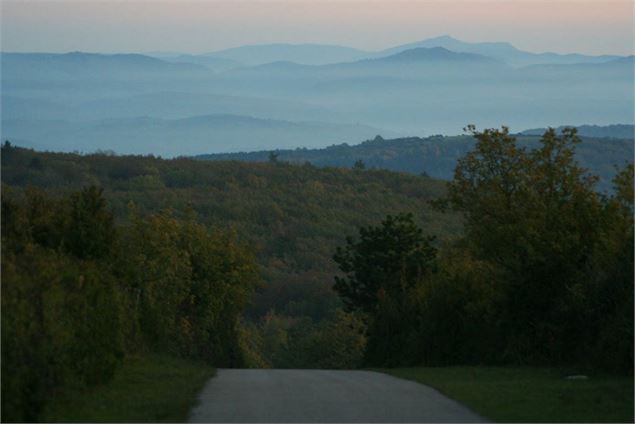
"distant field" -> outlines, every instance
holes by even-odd
[[[565,376],[573,374],[564,370],[543,368],[465,367],[447,367],[441,368],[420,367],[416,368],[399,368],[378,370],[398,377],[412,380],[432,386],[444,394],[463,403],[484,417],[499,422],[634,422],[634,397],[633,378],[627,376],[589,375],[589,380],[566,380]]]
[[[41,420],[45,422],[184,422],[199,392],[205,383],[215,372],[214,368],[199,363],[157,355],[129,359],[118,371],[114,379],[108,383],[89,390],[77,388],[64,391],[52,399],[45,410]]]

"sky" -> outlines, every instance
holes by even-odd
[[[242,45],[284,42],[297,44],[304,43],[337,44],[369,50],[378,50],[396,45],[447,34],[465,41],[507,41],[524,50],[538,52],[630,55],[634,53],[634,2],[630,0],[376,0],[195,0],[85,0],[79,1],[57,0],[1,0],[1,43],[3,51],[40,52],[86,51],[107,53],[173,51],[187,53],[205,53]]]

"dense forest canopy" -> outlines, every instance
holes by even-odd
[[[366,168],[377,168],[425,175],[446,180],[452,179],[454,170],[458,160],[473,148],[473,139],[470,135],[458,136],[448,136],[437,135],[422,138],[417,137],[386,139],[379,136],[356,145],[340,144],[321,149],[312,149],[300,148],[293,150],[280,149],[275,151],[279,160],[294,163],[303,163],[307,161],[317,166],[327,166],[350,167],[360,160]],[[617,168],[627,163],[632,163],[634,153],[633,126],[623,125],[612,127],[582,127],[585,133],[576,149],[576,156],[581,165],[600,177],[597,187],[601,192],[612,189],[611,181],[617,172]],[[271,151],[257,151],[253,152],[206,155],[198,155],[197,159],[214,160],[267,161]],[[529,148],[537,148],[540,143],[540,136],[547,130],[543,129],[517,135],[520,144]]]
[[[339,302],[329,287],[337,268],[330,257],[352,228],[377,222],[391,212],[416,212],[417,223],[436,235],[441,243],[460,233],[460,222],[456,215],[439,213],[428,203],[445,193],[444,183],[430,178],[378,170],[362,171],[337,168],[318,168],[308,164],[289,165],[281,161],[255,164],[235,162],[207,162],[185,159],[164,160],[150,156],[111,156],[104,154],[85,155],[38,152],[26,149],[4,146],[2,153],[2,182],[17,189],[35,185],[55,194],[65,193],[94,183],[102,187],[117,222],[127,222],[130,203],[142,215],[170,208],[178,218],[193,212],[201,224],[233,228],[239,238],[255,250],[266,283],[248,310],[249,315],[255,317],[263,316],[273,309],[286,315],[321,318]]]

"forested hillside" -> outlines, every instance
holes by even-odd
[[[392,139],[385,139],[380,136],[356,145],[343,144],[335,145],[322,149],[305,149],[265,151],[242,153],[202,155],[196,157],[200,159],[216,160],[267,161],[272,152],[276,154],[279,160],[294,163],[308,162],[317,166],[328,166],[351,167],[356,163],[367,168],[379,168],[418,174],[428,175],[432,177],[447,180],[451,179],[458,160],[475,146],[474,139],[470,136],[445,136],[438,135],[423,138],[415,137]],[[600,177],[598,188],[603,191],[610,189],[612,179],[616,173],[616,168],[632,162],[634,151],[633,137],[623,139],[611,138],[583,137],[576,150],[576,158],[580,161],[581,165]],[[518,138],[520,145],[535,148],[539,146],[539,140],[544,130],[537,135],[520,135]],[[589,127],[600,133],[600,128]],[[623,134],[626,130],[621,128]]]
[[[239,240],[250,246],[257,258],[263,282],[245,313],[256,324],[266,315],[268,325],[285,327],[317,322],[333,317],[341,302],[331,288],[337,268],[331,257],[336,247],[358,226],[375,223],[391,212],[412,212],[428,233],[437,235],[441,244],[460,233],[460,222],[456,215],[441,213],[432,209],[428,202],[443,195],[445,183],[430,178],[381,170],[359,170],[317,167],[279,162],[256,163],[199,161],[185,158],[165,160],[149,156],[121,156],[44,153],[5,145],[2,150],[2,183],[19,193],[28,186],[40,187],[55,197],[94,184],[101,186],[117,223],[127,226],[131,209],[142,216],[170,208],[177,220],[193,216],[197,221],[212,228],[231,229]],[[284,365],[290,360],[277,354],[277,365]]]
[[[89,184],[97,184],[102,187],[118,221],[126,220],[131,201],[142,214],[170,208],[183,217],[190,208],[202,223],[209,225],[231,226],[258,251],[266,267],[276,268],[275,264],[283,260],[286,269],[304,272],[314,270],[329,272],[334,269],[329,259],[334,246],[340,243],[348,229],[377,221],[390,212],[417,211],[418,221],[443,239],[460,231],[456,219],[432,210],[427,202],[444,194],[444,183],[435,179],[381,170],[356,170],[336,168],[319,168],[308,164],[219,162],[203,162],[184,158],[165,160],[149,156],[111,156],[102,154],[84,155],[39,152],[5,145],[2,151],[2,183],[15,187],[36,186],[57,193],[78,189]]]
[[[576,127],[580,136],[595,138],[611,138],[632,140],[635,136],[635,125],[617,124],[613,125],[602,126],[594,125],[582,125]],[[529,129],[521,132],[522,135],[542,135],[546,130],[546,128],[536,128],[534,129]],[[561,126],[555,129],[559,134],[568,126]]]

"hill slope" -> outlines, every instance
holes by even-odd
[[[427,62],[432,61],[471,62],[496,62],[496,60],[480,54],[466,53],[451,51],[442,47],[433,47],[429,48],[423,47],[416,47],[411,49],[406,50],[384,57],[374,60],[384,62],[416,62],[423,61]]]
[[[319,149],[276,150],[279,160],[295,163],[309,162],[318,166],[328,166],[351,167],[358,160],[363,161],[366,167],[387,169],[418,174],[424,173],[432,177],[448,180],[452,178],[456,161],[471,149],[475,140],[468,136],[439,136],[422,138],[415,137],[386,140],[380,137],[355,145],[341,144]],[[582,142],[577,149],[577,157],[582,165],[601,177],[599,190],[610,190],[611,181],[615,173],[615,165],[621,166],[627,161],[632,162],[634,152],[633,139],[611,139],[582,136]],[[198,156],[199,159],[215,160],[267,161],[269,157],[269,151]],[[532,134],[519,136],[521,143],[529,147],[536,146],[540,137],[544,131],[530,130]],[[580,129],[581,134],[603,134],[599,126],[593,131],[585,126]]]
[[[588,137],[609,138],[632,140],[635,138],[635,125],[617,124],[614,125],[603,126],[593,125],[584,125],[576,127],[578,129],[578,133],[582,136]],[[524,135],[540,135],[544,133],[546,129],[544,128],[538,128],[534,129],[530,129],[520,132]],[[559,126],[555,130],[560,133],[566,126]]]
[[[43,81],[53,79],[70,79],[83,78],[88,79],[107,78],[111,79],[119,78],[167,76],[176,73],[191,75],[204,75],[210,71],[205,67],[190,63],[169,63],[149,56],[138,54],[102,54],[78,52],[73,52],[62,54],[36,53],[1,53],[3,79],[12,80],[34,80]]]
[[[336,246],[341,245],[347,235],[356,234],[358,226],[376,224],[388,214],[411,211],[427,233],[437,235],[442,242],[461,230],[457,217],[433,211],[428,202],[443,195],[445,183],[434,179],[380,170],[359,172],[348,169],[322,168],[284,164],[197,161],[189,159],[162,160],[154,157],[90,155],[43,153],[15,147],[2,147],[2,183],[17,190],[30,186],[41,187],[55,193],[76,189],[88,184],[97,184],[105,188],[105,194],[113,208],[117,219],[125,221],[131,201],[143,215],[171,207],[179,217],[194,210],[201,222],[214,226],[231,227],[256,250],[266,283],[251,307],[251,315],[260,316],[274,308],[280,313],[321,318],[339,302],[330,288],[337,268],[331,257]]]

